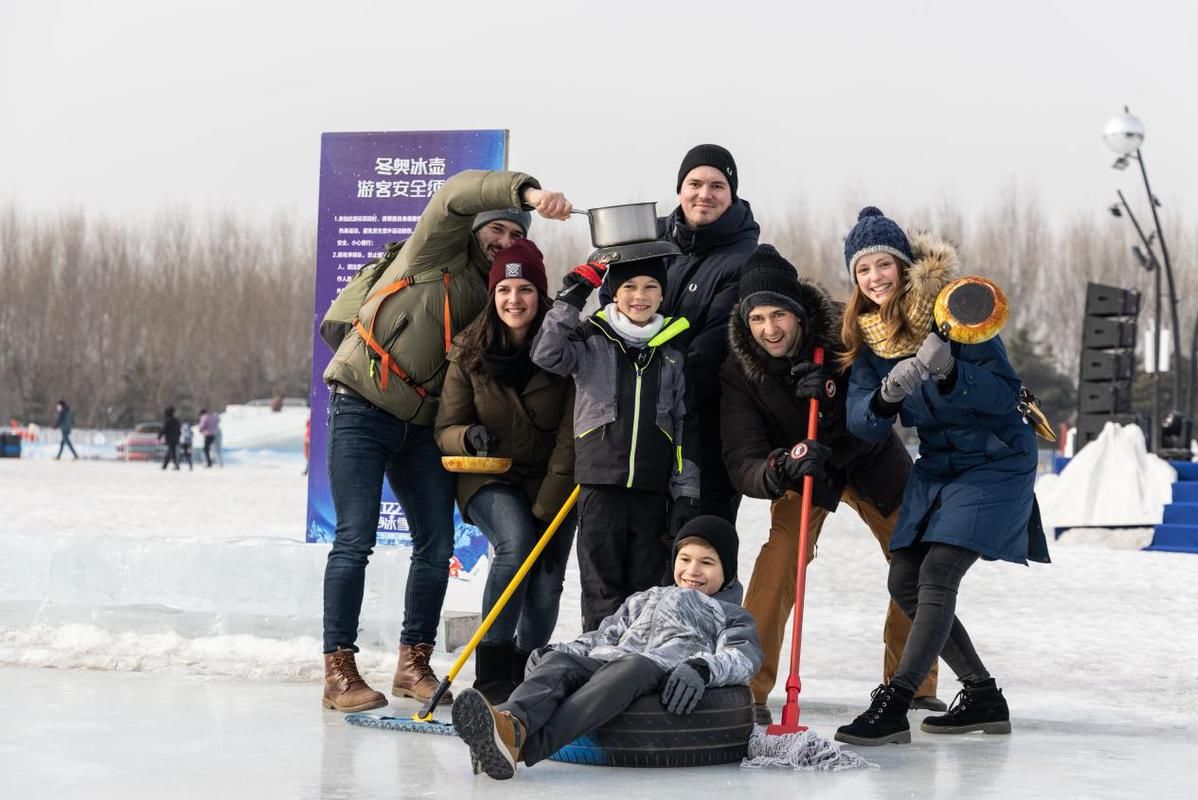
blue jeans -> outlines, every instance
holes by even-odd
[[[575,514],[572,510],[481,641],[488,644],[515,643],[519,651],[530,652],[547,644],[556,625],[566,566],[574,536]],[[522,487],[491,483],[478,490],[468,503],[468,515],[483,532],[494,549],[494,560],[490,566],[483,596],[482,612],[485,616],[493,607],[545,530],[547,525],[533,517],[528,497]]]
[[[343,647],[356,650],[356,640],[363,596],[366,564],[375,544],[384,475],[388,480],[405,513],[413,544],[404,602],[400,644],[434,643],[448,581],[448,571],[454,543],[454,478],[443,469],[431,426],[409,424],[359,398],[340,394],[331,395],[329,413],[328,466],[336,520],[335,540],[328,557],[324,579],[324,653]]]

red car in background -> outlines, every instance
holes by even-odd
[[[115,445],[118,460],[141,460],[160,461],[165,458],[167,448],[165,442],[158,437],[162,429],[162,424],[157,422],[143,422],[136,425],[134,430]]]

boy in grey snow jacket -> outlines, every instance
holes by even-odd
[[[649,256],[633,250],[616,254],[610,265],[594,261],[570,271],[532,346],[532,361],[548,372],[575,377],[575,478],[580,485],[578,547],[582,595],[583,630],[593,630],[631,594],[658,584],[668,562],[670,536],[698,511],[699,486],[694,415],[688,413],[683,353],[670,342],[688,327],[685,319],[664,318],[658,312],[665,283],[665,263],[658,242],[630,246],[655,248]],[[616,300],[580,324],[578,319],[590,293],[606,279]]]
[[[753,619],[740,605],[742,590],[736,578],[738,539],[734,525],[710,514],[692,519],[678,531],[674,543],[673,585],[654,587],[630,596],[616,613],[605,619],[597,630],[537,652],[529,662],[525,680],[504,704],[492,707],[478,691],[467,688],[453,705],[453,720],[460,737],[469,745],[474,763],[494,779],[513,778],[518,761],[530,766],[617,716],[636,699],[660,690],[662,706],[671,713],[684,714],[694,711],[708,686],[746,685],[760,668],[762,653]]]

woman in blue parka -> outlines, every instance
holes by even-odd
[[[900,665],[890,682],[875,689],[870,707],[851,724],[840,728],[835,739],[864,746],[911,740],[906,714],[912,695],[938,656],[947,662],[964,686],[946,715],[925,718],[920,729],[928,733],[1011,732],[1007,704],[954,613],[960,580],[979,558],[1020,563],[1050,560],[1033,492],[1038,460],[1034,430],[1019,412],[1021,383],[998,336],[980,344],[949,343],[933,332],[933,305],[940,290],[956,277],[957,257],[953,246],[923,233],[909,237],[877,208],[866,207],[845,242],[846,264],[855,284],[842,324],[845,353],[840,366],[851,369],[847,409],[849,431],[868,441],[883,440],[897,420],[919,432],[920,452],[903,495],[902,511],[890,543],[889,592],[913,624]]]

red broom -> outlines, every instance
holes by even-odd
[[[808,474],[803,479],[795,597],[790,665],[790,670],[786,685],[786,701],[782,711],[781,723],[767,726],[767,736],[796,733],[808,730],[806,726],[799,724],[798,696],[801,690],[801,682],[799,672],[805,588],[810,516],[812,501],[814,478]],[[816,398],[810,398],[808,413],[807,439],[814,441],[817,437],[818,425],[819,403]],[[814,363],[821,367],[824,362],[824,350],[817,346],[814,351]]]

